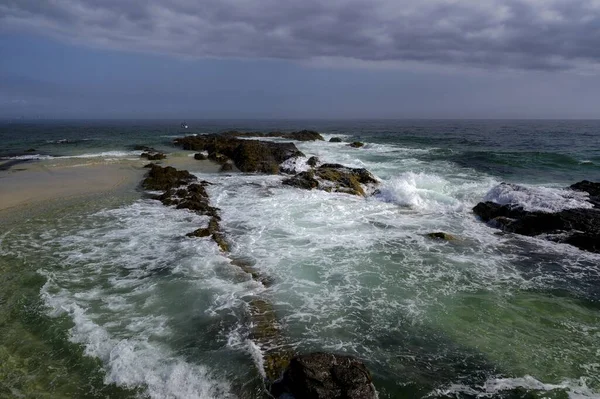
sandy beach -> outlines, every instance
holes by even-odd
[[[16,210],[33,212],[38,207],[86,196],[114,192],[121,189],[128,190],[134,190],[141,180],[146,170],[142,167],[149,162],[145,159],[118,159],[108,160],[100,158],[83,159],[71,158],[22,162],[16,162],[9,160],[0,163],[0,218],[6,217]],[[159,163],[182,169],[188,168],[208,172],[218,171],[220,166],[207,161],[197,161],[185,153],[177,153]]]

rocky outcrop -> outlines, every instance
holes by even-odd
[[[154,164],[147,165],[151,169],[142,183],[143,188],[149,190],[166,191],[179,186],[185,185],[197,179],[196,177],[192,175],[187,171],[180,171],[172,167],[162,167]]]
[[[501,205],[490,201],[479,203],[473,208],[473,212],[483,220],[491,225],[504,231],[529,236],[540,236],[556,242],[571,244],[583,250],[594,252],[600,252],[600,209],[594,208],[587,208],[567,209],[557,212],[527,211],[522,207],[514,205]],[[597,183],[581,182],[571,186],[590,193],[590,199],[596,193]]]
[[[299,173],[293,177],[283,180],[282,184],[294,187],[310,190],[315,188],[319,188],[319,183],[314,177],[314,171],[306,171]]]
[[[221,163],[227,162],[227,159],[231,159],[237,168],[243,172],[257,172],[275,174],[279,172],[280,164],[290,158],[304,155],[296,147],[293,143],[280,143],[241,139],[230,135],[203,135],[201,136],[190,136],[175,140],[175,144],[182,146],[185,150],[202,151],[207,151],[209,154],[209,158]]]
[[[313,189],[315,188],[330,192],[338,192],[356,195],[364,196],[365,192],[362,185],[377,184],[377,179],[369,172],[365,169],[361,168],[351,168],[338,164],[324,164],[309,171],[301,172],[290,178],[285,179],[282,184],[305,189]]]
[[[357,141],[354,142],[347,145],[354,148],[359,148],[364,146],[364,143]]]
[[[167,206],[174,206],[178,209],[187,209],[201,215],[205,215],[210,217],[208,227],[199,229],[186,235],[189,237],[210,237],[215,241],[222,251],[226,251],[230,248],[221,231],[219,223],[220,219],[218,212],[218,208],[211,206],[205,187],[211,184],[205,181],[197,182],[197,178],[184,170],[178,170],[172,167],[162,167],[155,164],[148,165],[150,169],[146,177],[142,182],[142,187],[149,190],[164,191],[161,195],[153,197]]]
[[[338,137],[334,137],[330,139],[329,142],[337,143],[341,143],[342,141],[342,139]]]
[[[221,134],[225,136],[236,137],[279,137],[299,141],[315,141],[319,140],[323,141],[324,139],[318,132],[309,130],[302,130],[295,132],[278,132],[280,131],[266,133],[260,132],[249,132],[229,131]]]
[[[148,164],[149,171],[142,183],[143,187],[149,190],[161,190],[162,194],[154,197],[165,205],[187,210],[210,217],[208,225],[187,234],[186,236],[199,238],[210,237],[217,244],[224,255],[228,254],[230,247],[221,229],[220,222],[219,209],[211,206],[206,188],[212,183],[199,180],[188,172],[169,167],[162,167],[155,164]],[[273,381],[278,378],[294,354],[292,347],[286,342],[282,326],[278,321],[274,307],[270,302],[259,298],[254,298],[248,301],[248,309],[251,322],[249,337],[260,349],[263,356],[264,374],[268,380]],[[274,283],[269,277],[264,275],[252,264],[242,259],[232,259],[231,264],[250,276],[254,280],[261,283],[267,287]]]
[[[595,208],[600,208],[600,183],[592,182],[585,180],[574,184],[570,186],[570,189],[577,191],[586,192],[589,194],[589,202],[593,204]]]
[[[292,397],[300,399],[373,399],[377,397],[370,373],[364,364],[356,358],[349,356],[318,352],[299,356],[292,359],[284,373],[282,379],[272,386],[271,393],[276,398]]]

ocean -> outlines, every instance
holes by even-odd
[[[380,398],[600,398],[600,255],[538,238],[504,234],[480,221],[471,211],[478,202],[518,203],[528,210],[554,211],[588,206],[585,196],[563,189],[580,180],[600,181],[600,121],[188,121],[189,129],[181,129],[178,121],[76,121],[0,123],[0,170],[0,191],[3,174],[28,175],[19,165],[42,162],[50,170],[56,160],[119,162],[139,158],[138,145],[149,146],[183,158],[193,155],[172,145],[173,138],[229,130],[260,131],[314,129],[327,141],[294,143],[307,157],[318,156],[321,161],[368,169],[381,181],[377,191],[367,198],[321,191],[307,191],[282,185],[283,176],[235,173],[208,173],[192,166],[187,170],[214,184],[207,187],[213,205],[221,209],[221,226],[231,246],[231,255],[248,263],[275,282],[267,288],[239,271],[211,240],[184,237],[206,221],[206,217],[168,207],[147,197],[139,187],[61,204],[3,222],[0,237],[0,398],[264,398],[260,350],[249,338],[248,302],[256,297],[273,304],[287,341],[298,352],[327,351],[353,355],[366,362]],[[456,237],[455,241],[433,240],[426,235],[440,230]],[[366,143],[361,149],[346,146],[352,140]],[[343,143],[328,143],[331,137],[342,137]]]

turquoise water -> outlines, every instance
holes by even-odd
[[[600,396],[600,256],[535,238],[504,235],[478,221],[469,210],[482,199],[514,200],[531,209],[553,210],[585,205],[585,197],[568,196],[562,188],[583,179],[600,181],[600,122],[414,121],[392,122],[189,122],[191,135],[230,129],[263,130],[313,128],[330,137],[364,141],[367,145],[359,150],[335,143],[295,143],[308,156],[369,169],[380,179],[379,193],[366,199],[281,186],[282,177],[247,174],[211,174],[189,169],[215,185],[209,187],[212,202],[221,209],[222,224],[236,258],[243,258],[275,282],[268,289],[239,271],[211,240],[185,238],[185,234],[207,222],[206,218],[162,206],[131,186],[106,196],[40,209],[34,215],[7,219],[0,238],[0,266],[3,277],[0,296],[0,397],[129,397],[180,398],[264,397],[259,354],[249,338],[248,302],[258,297],[273,304],[287,340],[298,352],[321,350],[349,353],[364,360],[372,372],[380,398],[530,398],[588,398]],[[0,157],[19,162],[42,162],[59,157],[129,158],[138,155],[137,143],[173,152],[170,142],[180,134],[177,122],[63,123],[0,126]],[[455,242],[435,241],[425,237],[431,231],[445,231],[458,237]],[[502,180],[520,184],[525,190],[501,192],[497,187]]]

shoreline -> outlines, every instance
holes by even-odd
[[[143,167],[150,162],[142,158],[105,159],[99,158],[79,159],[75,158],[40,160],[23,162],[19,162],[17,168],[9,161],[0,164],[0,220],[19,219],[65,202],[69,202],[89,199],[90,200],[100,195],[118,192],[122,190],[134,192],[146,171]],[[185,153],[176,153],[158,163],[164,166],[184,167],[205,173],[217,172],[221,166],[208,161],[199,161]]]

